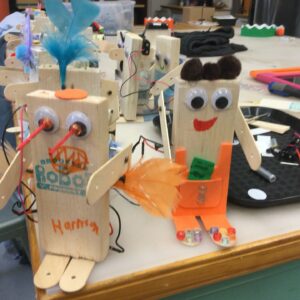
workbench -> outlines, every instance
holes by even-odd
[[[300,203],[264,209],[252,209],[228,205],[228,215],[232,224],[237,230],[237,245],[230,249],[219,249],[210,240],[206,233],[200,246],[190,248],[179,243],[176,238],[175,229],[171,221],[150,216],[141,209],[128,203],[115,192],[111,190],[111,204],[119,211],[122,221],[122,231],[119,243],[125,248],[125,252],[121,254],[110,251],[106,260],[97,264],[90,277],[87,286],[81,291],[75,294],[64,294],[57,287],[46,291],[38,290],[37,294],[38,298],[43,300],[66,299],[123,299],[158,299],[181,292],[268,268],[276,265],[295,260],[300,259]],[[271,96],[263,84],[252,80],[249,76],[249,70],[300,66],[299,50],[300,46],[300,39],[289,37],[252,38],[239,36],[239,28],[232,42],[244,44],[249,50],[235,54],[242,62],[243,70],[240,76],[241,84],[240,101],[248,105],[257,105],[262,98],[282,99],[277,96]],[[140,134],[160,142],[160,136],[150,121],[141,123],[118,123],[117,128],[117,140],[123,145],[136,142]],[[38,227],[28,222],[33,272],[37,270],[43,253],[39,248],[37,233]],[[117,232],[118,224],[116,219],[112,212],[111,217],[112,225]],[[146,157],[161,155],[147,148]],[[204,58],[203,61],[215,61],[219,58]],[[134,160],[139,159],[140,151],[136,150]],[[111,238],[111,245],[115,239],[114,234]],[[293,112],[300,118],[299,112]]]

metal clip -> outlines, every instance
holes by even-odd
[[[199,193],[198,200],[200,203],[204,203],[205,199],[206,192],[207,190],[207,186],[203,185],[200,185],[199,188]]]

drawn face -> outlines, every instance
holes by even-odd
[[[203,132],[211,130],[217,127],[222,128],[226,119],[228,118],[232,118],[237,106],[238,96],[238,85],[233,83],[233,81],[218,80],[216,81],[202,81],[198,84],[183,84],[183,87],[179,89],[181,98],[179,106],[181,115],[187,121],[180,125],[187,128],[185,129],[199,132]]]
[[[174,119],[173,122],[173,143],[175,147],[185,147],[187,150],[189,165],[195,155],[209,160],[215,162],[218,156],[220,144],[224,142],[232,142],[234,130],[234,120],[236,113],[237,105],[238,101],[239,87],[238,81],[232,80],[219,80],[211,81],[203,80],[196,82],[187,82],[180,79],[175,85]]]

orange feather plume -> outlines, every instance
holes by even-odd
[[[122,190],[135,200],[148,212],[157,216],[170,217],[173,211],[178,203],[180,195],[177,188],[181,184],[183,183],[186,178],[186,167],[175,163],[168,159],[158,158],[154,158],[144,162],[140,162],[126,173],[122,178],[123,180],[119,180],[115,185],[115,187]]]

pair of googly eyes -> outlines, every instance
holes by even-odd
[[[207,93],[205,89],[197,88],[193,89],[191,89],[188,93],[186,97],[185,103],[189,109],[194,110],[199,110],[203,108],[207,105],[208,101],[208,97]],[[220,88],[213,92],[211,99],[211,103],[214,109],[218,111],[226,110],[227,109],[231,106],[232,102],[232,96],[231,91],[225,88]]]
[[[57,131],[60,123],[59,118],[55,111],[48,107],[45,106],[38,108],[34,115],[34,126],[39,127],[44,119],[51,123],[51,126],[44,129],[44,131],[49,133],[53,133]],[[89,118],[83,113],[78,111],[74,111],[69,114],[66,119],[65,124],[67,129],[70,130],[75,124],[81,128],[80,133],[76,137],[86,137],[90,133],[91,129],[91,122]]]
[[[160,62],[162,60],[165,66],[168,66],[170,63],[170,59],[167,57],[162,58],[161,54],[157,53],[156,52],[155,58],[157,62]]]

